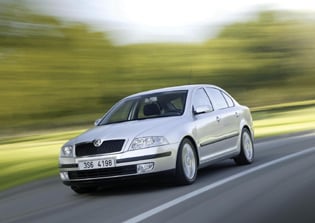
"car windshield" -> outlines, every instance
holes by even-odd
[[[146,119],[151,118],[156,118],[174,116],[178,116],[183,115],[185,108],[187,93],[186,89],[181,91],[177,91],[163,92],[132,97],[133,98],[128,98],[116,104],[102,120],[99,125],[103,125],[129,121]]]

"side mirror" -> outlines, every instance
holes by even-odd
[[[203,106],[197,106],[196,109],[195,107],[193,111],[195,115],[201,114],[203,113],[207,113],[212,111],[212,108],[210,106],[206,105],[201,105]]]
[[[98,125],[101,121],[101,119],[97,119],[94,123],[95,126],[99,126]]]

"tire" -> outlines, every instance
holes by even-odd
[[[240,146],[241,150],[239,155],[233,159],[239,165],[244,165],[251,164],[254,160],[254,147],[253,140],[251,134],[247,128],[245,128],[242,130]]]
[[[189,139],[185,138],[180,144],[177,156],[176,169],[176,183],[179,185],[188,185],[194,183],[197,177],[197,159],[195,147],[191,141]]]
[[[96,190],[96,187],[85,187],[75,186],[71,186],[71,189],[77,193],[79,194],[83,194],[92,192]]]

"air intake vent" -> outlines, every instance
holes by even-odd
[[[129,165],[131,166],[126,166],[110,168],[100,169],[93,170],[75,171],[70,171],[68,172],[70,180],[71,179],[77,179],[96,178],[108,177],[124,175],[135,174],[137,173],[137,165]]]

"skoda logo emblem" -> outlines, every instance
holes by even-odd
[[[102,140],[100,139],[96,139],[96,141],[95,139],[93,143],[95,147],[100,147],[102,143]]]

